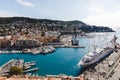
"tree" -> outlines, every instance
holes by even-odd
[[[10,69],[9,73],[11,76],[14,75],[19,75],[23,73],[23,72],[22,68],[20,68],[16,66],[12,66]]]

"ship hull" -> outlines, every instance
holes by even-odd
[[[108,49],[107,49],[105,53],[103,53],[99,56],[90,62],[89,63],[85,63],[81,61],[80,60],[80,65],[84,67],[85,67],[95,64],[99,62],[108,56],[114,51],[112,50],[114,49],[110,48]],[[98,52],[98,54],[99,54],[99,53]]]

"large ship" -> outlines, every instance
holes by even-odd
[[[109,55],[114,51],[117,44],[116,42],[117,38],[114,34],[114,36],[113,38],[110,42],[112,43],[112,46],[110,47],[106,47],[102,49],[95,48],[97,47],[95,45],[94,47],[94,51],[90,52],[84,56],[82,60],[77,64],[80,65],[84,67],[86,67],[86,66],[94,64],[105,58],[105,57]]]

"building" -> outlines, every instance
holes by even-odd
[[[17,47],[29,48],[30,47],[37,47],[42,45],[38,42],[40,41],[34,40],[16,40],[14,45]]]
[[[60,34],[60,32],[56,31],[47,31],[46,33],[45,31],[45,36],[48,37],[54,37],[52,36],[58,37]]]

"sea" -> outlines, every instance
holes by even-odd
[[[84,46],[86,48],[56,48],[56,51],[52,53],[45,55],[37,54],[39,55],[27,54],[18,53],[14,54],[0,54],[0,66],[7,62],[8,61],[12,59],[24,59],[25,62],[34,61],[36,61],[36,65],[31,68],[39,67],[39,71],[32,72],[32,74],[38,74],[40,76],[50,75],[54,75],[65,74],[71,76],[78,76],[82,69],[82,68],[79,64],[78,66],[79,61],[83,58],[84,55],[91,51],[93,51],[93,47],[95,44],[98,48],[102,48],[106,46],[111,46],[110,41],[114,35],[115,33],[118,37],[118,42],[120,42],[119,33],[114,32],[112,33],[91,33],[87,34],[91,37],[84,37],[78,36],[77,39],[79,40],[79,44],[80,46]]]

